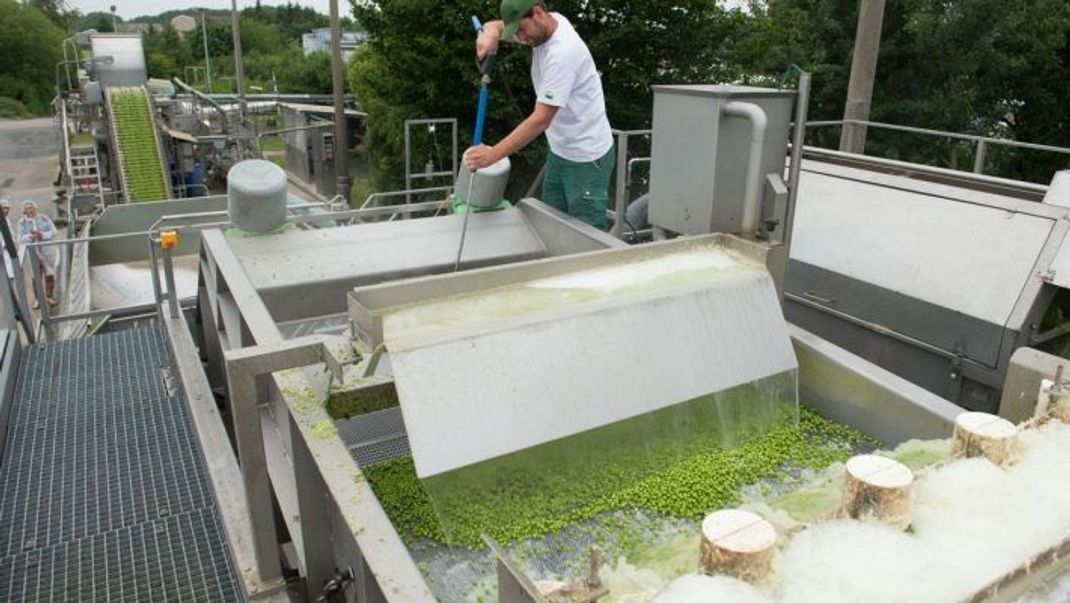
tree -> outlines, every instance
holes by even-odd
[[[963,0],[952,2],[905,0],[886,4],[871,114],[871,120],[1063,146],[1070,138],[1070,5],[1063,0],[1026,0],[1010,3],[999,0]],[[815,74],[810,119],[842,119],[857,15],[856,0],[772,0],[754,5],[755,33],[741,62],[753,65],[756,73],[774,73],[777,67],[796,63]],[[960,169],[971,169],[976,148],[971,143],[870,128],[867,144],[869,154]],[[988,171],[1002,176],[1047,182],[1054,170],[1068,166],[1067,156],[990,147]],[[810,134],[810,142],[836,147],[839,132],[823,128]]]
[[[25,6],[37,9],[56,25],[64,29],[69,27],[72,14],[68,9],[66,0],[28,0],[23,3]]]
[[[474,123],[479,77],[474,60],[474,37],[468,17],[473,14],[492,17],[498,14],[498,2],[487,0],[416,0],[374,3],[358,0],[353,3],[354,16],[372,38],[357,51],[350,72],[352,86],[369,117],[366,137],[378,187],[398,187],[403,173],[403,121],[410,117],[459,117],[464,138],[470,139]],[[610,121],[615,127],[632,128],[649,125],[651,109],[650,84],[721,81],[735,77],[739,67],[723,57],[744,21],[738,13],[728,13],[714,0],[682,0],[669,5],[659,2],[635,2],[631,0],[558,0],[552,7],[566,15],[586,40],[601,71]],[[498,71],[493,80],[486,138],[491,141],[500,139],[529,112],[534,102],[529,77],[530,49],[506,43],[498,53]],[[542,161],[545,149],[538,142],[513,158],[512,194],[526,187]]]
[[[195,64],[193,57],[193,52],[187,40],[180,35],[168,24],[160,33],[154,33],[150,32],[143,37],[143,43],[147,61],[148,72],[150,77],[165,79],[184,76],[185,67]]]
[[[21,5],[14,0],[0,0],[0,23],[4,23],[4,35],[0,36],[0,96],[10,97],[20,102],[36,115],[48,112],[51,100],[55,93],[56,64],[62,60],[61,45],[65,33],[37,8]]]
[[[85,31],[90,29],[104,33],[114,31],[112,15],[109,13],[97,11],[87,14],[79,19],[75,27],[76,31]]]

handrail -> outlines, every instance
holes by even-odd
[[[969,134],[964,134],[925,128],[865,120],[848,119],[842,120],[808,121],[806,126],[838,126],[847,123],[872,127],[958,139],[976,142],[982,142],[1042,151],[1070,154],[1070,148],[1026,142],[988,136]]]
[[[377,192],[369,195],[362,204],[359,209],[366,209],[373,199],[384,197],[418,194],[434,192],[450,192],[455,188],[451,185],[432,187],[417,189],[410,189],[398,191]]]
[[[1066,154],[1070,154],[1070,148],[1019,141],[980,135],[958,133],[865,120],[848,119],[841,120],[810,121],[805,126],[810,127],[842,126],[846,124],[851,124],[940,137],[972,142],[978,145],[972,172],[983,175],[986,158],[987,145],[992,144],[1039,151]]]
[[[613,129],[612,133],[616,140],[616,161],[615,204],[613,223],[609,233],[619,238],[623,237],[624,219],[629,201],[631,173],[634,159],[628,160],[629,138],[637,136],[649,136],[653,133],[651,129],[626,130]],[[623,165],[627,169],[622,169]]]
[[[437,201],[340,211],[333,211],[334,200],[329,201],[288,205],[286,210],[297,210],[323,209],[327,211],[315,213],[293,213],[287,216],[287,223],[303,224],[326,219],[340,221],[394,214],[407,214],[422,211],[435,211],[444,201]],[[148,230],[77,238],[30,242],[19,246],[25,251],[20,259],[19,271],[24,270],[23,263],[28,262],[32,249],[49,246],[66,247],[103,241],[146,237],[150,245],[150,252],[155,252],[156,246],[152,244],[159,241],[159,232],[167,222],[173,220],[226,215],[226,210],[162,216],[152,224]],[[41,321],[38,330],[46,332],[53,323],[110,315],[117,312],[138,311],[146,309],[144,305],[116,307],[69,314],[56,313],[44,303],[41,307]],[[225,228],[231,225],[229,219],[197,224],[166,225],[166,228],[187,234],[214,228]],[[179,299],[171,281],[168,291],[160,292],[160,288],[155,280],[156,301],[153,305],[166,302],[173,315],[185,300]],[[31,263],[31,281],[39,297],[43,296],[44,290],[43,275],[35,263]],[[385,193],[376,193],[371,196],[400,196],[406,191],[394,191]],[[452,187],[436,187],[413,192],[431,192],[441,190],[452,190]],[[150,263],[156,266],[164,258],[150,257]],[[166,280],[173,281],[173,275]]]

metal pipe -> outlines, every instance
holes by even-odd
[[[303,126],[272,130],[261,132],[257,134],[255,141],[258,154],[262,154],[261,147],[261,140],[264,136],[281,134],[300,131],[330,127],[334,125],[334,122],[323,122],[319,123]]]
[[[332,59],[331,63],[334,109],[334,157],[337,186],[336,194],[341,194],[348,206],[351,194],[350,180],[348,174],[347,150],[348,146],[344,99],[344,84],[343,63],[341,51],[341,29],[339,13],[339,0],[330,0],[331,41]]]
[[[757,234],[760,209],[760,194],[762,183],[762,156],[767,125],[767,119],[764,111],[758,106],[752,103],[733,101],[725,104],[722,110],[725,115],[743,118],[751,121],[751,137],[746,176],[746,183],[741,230],[744,235],[753,236]]]
[[[162,247],[162,260],[167,291],[170,314],[171,318],[177,318],[179,313],[178,302],[178,295],[176,290],[171,249],[166,247]]]
[[[626,182],[630,183],[633,173],[635,165],[641,163],[649,163],[652,159],[649,157],[637,157],[630,159],[627,163]]]
[[[175,191],[176,192],[180,190],[184,191],[185,190],[199,188],[204,191],[204,196],[209,196],[210,192],[207,186],[203,184],[197,183],[192,184],[185,184],[174,187]]]
[[[973,171],[975,173],[982,174],[984,171],[984,167],[986,159],[986,152],[987,148],[984,140],[979,140],[977,143],[976,153]]]
[[[247,104],[245,95],[244,76],[241,39],[239,17],[237,6],[237,0],[232,0],[232,10],[231,14],[233,43],[235,63],[236,83],[239,102],[240,119],[242,124],[246,122]]]
[[[206,65],[206,76],[207,90],[209,94],[212,92],[212,85],[211,70],[210,57],[205,15],[204,11],[202,9],[201,14],[202,38],[203,42],[204,54]]]
[[[1007,179],[994,176],[919,164],[871,156],[862,156],[818,147],[806,146],[803,150],[805,156],[816,160],[837,162],[846,165],[863,166],[868,169],[938,182],[949,183],[977,190],[985,190],[1015,197],[1039,201],[1048,189],[1048,185]]]
[[[379,192],[370,194],[359,209],[364,209],[370,204],[373,199],[377,199],[383,197],[417,194],[433,192],[444,192],[453,190],[453,186],[446,186],[432,187],[417,189],[409,189],[398,191]]]
[[[110,317],[114,318],[116,314],[155,314],[158,310],[158,306],[152,303],[116,307],[84,312],[52,316],[50,320],[55,323],[104,317]],[[191,297],[184,300],[188,303],[184,306],[180,303],[180,308],[185,308],[192,307],[195,298]]]
[[[207,95],[193,88],[178,78],[173,76],[172,82],[180,88],[192,94],[197,98],[205,102],[215,109],[222,116],[222,128],[225,135],[228,131],[228,116],[225,109],[217,102]]]
[[[1008,146],[1012,147],[1066,154],[1070,154],[1070,147],[1063,147],[1033,143],[976,135],[957,133],[910,126],[865,120],[849,119],[845,120],[834,120],[812,121],[807,123],[807,127],[841,126],[848,124],[860,124],[869,127],[874,127],[906,132],[931,135],[961,140]]]
[[[615,213],[613,225],[609,233],[620,239],[623,228],[623,218],[626,211],[628,202],[627,195],[627,183],[625,171],[620,168],[627,162],[628,144],[628,135],[622,132],[617,134],[615,193]],[[628,166],[630,174],[630,163]]]
[[[805,133],[810,91],[811,77],[810,72],[803,72],[800,76],[797,93],[795,123],[793,134],[791,156],[789,172],[789,190],[782,234],[782,243],[785,248],[785,256],[790,258],[790,252],[794,219],[800,179],[802,155],[805,142]]]
[[[411,151],[410,128],[410,121],[406,120],[404,131],[404,140],[405,178],[404,185],[407,192],[411,184]],[[411,202],[411,195],[406,193],[405,202],[407,204]],[[365,201],[361,208],[365,207],[371,199],[371,195]]]
[[[153,287],[154,297],[154,306],[158,304],[162,301],[162,288],[158,271],[158,257],[156,251],[157,242],[151,235],[148,239],[150,262],[150,267],[151,279]]]

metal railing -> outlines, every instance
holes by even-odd
[[[880,129],[884,129],[971,142],[976,145],[976,152],[972,172],[978,174],[984,174],[988,145],[994,145],[1070,155],[1070,148],[1017,141],[986,136],[956,133],[937,130],[872,121],[848,119],[842,120],[808,121],[807,127],[842,127],[847,124]]]
[[[454,118],[434,118],[430,119],[409,119],[404,121],[404,156],[405,176],[404,185],[408,190],[417,179],[430,180],[436,178],[456,178],[458,171],[458,120]],[[433,163],[427,167],[431,168],[421,172],[414,172],[412,168],[412,128],[419,125],[427,126],[429,135],[435,136],[438,124],[451,127],[451,169],[448,171],[440,169],[435,172]],[[416,190],[410,190],[406,196],[406,203],[411,203],[411,194],[416,194]],[[437,147],[436,142],[432,142],[433,147]]]
[[[644,130],[612,130],[616,140],[616,149],[617,157],[616,161],[615,208],[613,214],[613,224],[609,233],[622,239],[625,216],[630,199],[633,170],[636,164],[650,161],[650,157],[638,158],[628,158],[630,139],[634,137],[649,137],[653,130],[648,129]],[[620,168],[625,165],[625,169]]]
[[[225,210],[161,216],[145,230],[131,232],[34,242],[23,245],[24,252],[16,269],[15,281],[20,284],[26,273],[30,275],[31,285],[40,304],[40,319],[33,329],[34,339],[54,339],[54,328],[58,323],[123,315],[154,313],[165,304],[173,316],[184,303],[174,285],[173,258],[170,250],[160,251],[160,231],[173,229],[181,238],[209,228],[225,228],[231,226]],[[152,302],[68,313],[48,305],[45,293],[44,273],[36,259],[35,249],[52,246],[68,249],[77,245],[88,245],[100,242],[142,238],[147,241],[154,293]],[[338,225],[385,217],[390,220],[420,212],[432,212],[441,210],[446,200],[417,203],[369,207],[375,199],[403,196],[407,193],[451,191],[453,187],[435,187],[410,191],[395,191],[371,194],[360,209],[338,210],[340,196],[324,202],[301,203],[287,206],[287,223],[302,225],[328,220]],[[23,292],[19,297],[23,300],[28,299]],[[160,268],[164,272],[162,281],[159,272]],[[210,220],[218,217],[225,217],[220,220]]]

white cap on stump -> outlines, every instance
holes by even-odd
[[[868,454],[855,456],[847,461],[841,504],[841,510],[846,516],[857,519],[871,517],[902,530],[907,528],[912,521],[914,476],[912,471],[902,463],[886,457]]]
[[[708,514],[702,523],[701,552],[700,567],[704,572],[729,575],[752,583],[761,581],[769,574],[776,541],[776,531],[770,523],[755,513],[733,509],[727,509]]]
[[[1018,429],[1014,424],[998,416],[981,412],[963,412],[956,417],[952,453],[955,458],[984,456],[996,465],[1005,466],[1013,462]]]
[[[285,172],[274,163],[259,159],[252,159],[238,162],[228,171],[228,212],[230,221],[233,226],[246,231],[263,234],[275,231],[286,222],[287,181]]]

